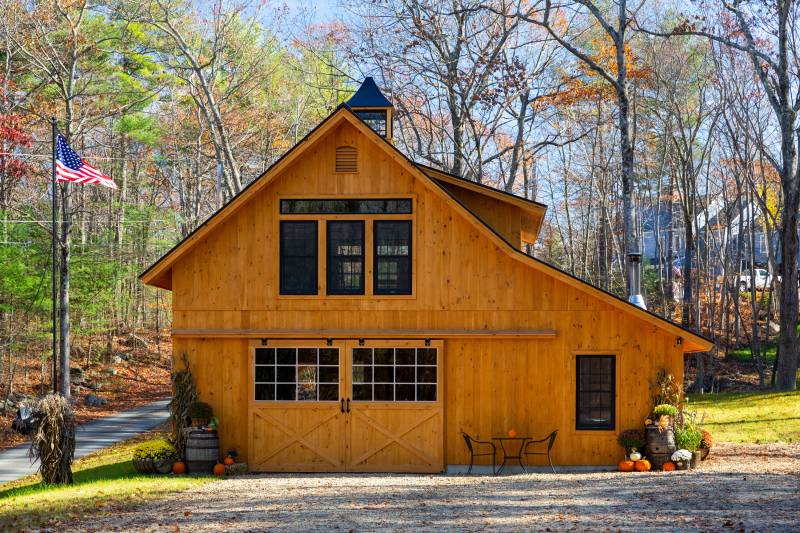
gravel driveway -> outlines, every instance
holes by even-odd
[[[486,476],[372,475],[262,475],[224,480],[187,491],[138,509],[78,525],[82,531],[336,531],[523,530],[552,531],[575,530],[636,531],[800,531],[800,445],[723,445],[719,445],[700,470],[687,472],[630,474],[604,472]]]

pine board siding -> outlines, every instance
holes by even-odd
[[[658,369],[665,368],[682,380],[684,351],[708,346],[704,340],[685,332],[686,343],[679,344],[680,329],[620,302],[512,250],[538,231],[538,224],[520,205],[452,183],[439,183],[408,164],[344,110],[339,110],[304,143],[302,153],[279,165],[266,184],[246,191],[246,201],[222,212],[225,219],[191,238],[190,246],[168,253],[169,268],[158,264],[144,281],[173,288],[174,365],[179,369],[182,353],[188,356],[202,400],[211,404],[220,420],[221,450],[236,447],[253,469],[275,471],[435,471],[470,462],[460,432],[487,439],[514,429],[520,434],[539,438],[559,429],[553,460],[561,465],[615,464],[622,455],[615,438],[621,430],[640,426],[649,409],[649,386]],[[269,346],[292,346],[292,332],[297,332],[296,345],[335,346],[341,348],[340,396],[349,398],[352,376],[344,369],[363,332],[364,346],[435,346],[439,351],[437,402],[427,404],[374,405],[354,403],[352,413],[344,413],[337,403],[305,405],[254,401],[253,354],[263,334]],[[611,430],[575,430],[576,356],[594,354],[616,356],[615,429]],[[373,293],[372,220],[412,220],[412,294],[382,297]],[[365,295],[326,296],[326,220],[365,220]],[[318,295],[279,295],[279,221],[318,219]],[[280,215],[279,200],[295,198],[410,198],[414,212],[401,215]],[[344,146],[355,147],[357,173],[336,172],[336,149]],[[380,340],[381,330],[392,340]],[[477,215],[491,230],[476,222]]]

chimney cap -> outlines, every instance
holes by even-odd
[[[350,107],[366,107],[370,108],[379,107],[393,107],[393,105],[383,94],[378,87],[372,76],[365,78],[359,89],[355,93],[346,103]]]

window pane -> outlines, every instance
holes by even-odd
[[[424,383],[437,383],[437,367],[417,367],[417,382]]]
[[[296,367],[292,366],[277,366],[277,381],[281,383],[292,383],[296,382],[296,375],[295,373]]]
[[[317,364],[317,348],[299,348],[298,351],[298,364]]]
[[[374,348],[374,360],[375,364],[380,365],[390,365],[394,364],[394,348]]]
[[[412,214],[412,200],[407,198],[399,198],[397,199],[313,199],[291,200],[285,199],[280,201],[280,210],[282,214]]]
[[[339,397],[339,392],[338,384],[320,384],[319,387],[319,401],[338,401]]]
[[[372,364],[372,348],[357,348],[353,350],[353,364]]]
[[[255,363],[260,365],[269,364],[275,364],[275,348],[255,348]]]
[[[372,376],[372,366],[353,366],[353,383],[370,383],[373,381]]]
[[[317,294],[317,221],[281,221],[280,226],[280,294]]]
[[[425,401],[432,402],[437,400],[437,385],[417,385],[417,400],[415,401],[421,402]]]
[[[319,383],[338,383],[339,379],[339,367],[328,367],[322,366],[324,367],[319,367]]]
[[[275,382],[275,366],[256,366],[255,373],[255,382]]]
[[[279,401],[291,401],[295,400],[296,394],[296,384],[277,384],[277,390],[276,399]]]
[[[315,401],[317,398],[317,385],[314,383],[299,383],[297,386],[297,400],[302,401]]]
[[[385,137],[386,133],[387,122],[386,111],[382,110],[373,111],[357,110],[353,112],[378,134]]]
[[[374,383],[394,383],[394,368],[389,366],[374,366]]]
[[[415,383],[415,369],[413,366],[407,367],[401,366],[395,367],[395,381],[398,383]]]
[[[255,400],[275,400],[275,384],[256,384],[255,389]]]
[[[317,383],[317,366],[298,366],[297,373],[297,383]]]
[[[434,348],[417,348],[417,365],[437,365],[437,350]]]
[[[398,365],[415,365],[415,348],[397,348],[395,351],[395,356],[396,358],[395,363]]]
[[[388,384],[375,384],[374,387],[374,401],[394,401],[394,385]]]
[[[324,365],[339,365],[339,352],[338,348],[319,348],[319,364]]]
[[[375,259],[374,294],[411,294],[411,221],[374,221],[374,255]]]
[[[415,401],[415,386],[412,384],[400,384],[396,385],[395,392],[395,401],[408,401],[412,402]]]
[[[292,365],[296,364],[296,348],[277,348],[277,363],[285,365]]]
[[[364,255],[364,221],[328,221],[327,226],[327,290],[328,294],[364,294],[364,279],[363,275]]]
[[[372,385],[366,385],[360,384],[358,385],[353,385],[353,400],[358,401],[372,401]]]

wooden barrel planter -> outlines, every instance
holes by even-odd
[[[189,473],[211,473],[219,458],[219,443],[217,433],[200,430],[194,430],[189,432],[188,438],[186,444],[186,465]]]
[[[665,463],[671,460],[671,456],[676,450],[676,446],[672,426],[665,430],[656,425],[648,425],[646,428],[646,441],[645,454],[655,469],[661,469]]]

